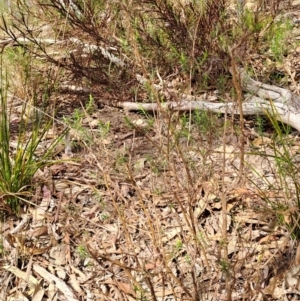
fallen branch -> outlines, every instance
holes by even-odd
[[[259,114],[263,115],[275,113],[275,117],[277,120],[287,124],[300,131],[300,97],[290,92],[289,90],[255,81],[242,69],[239,69],[243,90],[247,92],[244,98],[245,99],[242,105],[243,113],[245,115],[254,115]],[[235,102],[217,103],[201,100],[203,99],[198,99],[191,101],[184,96],[178,102],[154,103],[119,102],[114,105],[128,111],[140,110],[149,111],[156,111],[162,109],[177,111],[201,110],[210,111],[217,113],[239,114],[239,110]]]
[[[81,47],[83,53],[89,54],[92,53],[99,52],[107,59],[118,66],[123,68],[126,67],[125,63],[120,59],[116,56],[111,53],[112,51],[116,51],[116,49],[111,47],[107,49],[98,45],[89,44],[85,43],[80,40],[76,38],[72,38],[64,40],[51,39],[41,38],[34,38],[16,37],[14,38],[0,39],[0,47],[4,48],[8,45],[25,45],[30,44],[50,46],[51,45],[70,45],[72,44]],[[76,52],[76,50],[70,50],[69,53]]]
[[[160,104],[154,103],[145,103],[123,102],[118,103],[117,106],[125,110],[130,111],[136,111],[140,110],[149,111],[156,111],[161,108],[176,111],[181,111],[200,110],[211,111],[217,113],[239,114],[239,112],[236,103],[231,102],[229,103],[215,103],[203,101],[188,101],[182,100],[179,102],[168,102]],[[246,99],[243,105],[243,111],[244,115],[266,114],[266,112],[270,112],[272,109],[272,105],[269,101],[253,96],[249,94],[246,94],[245,99]],[[277,120],[279,120],[290,125],[296,129],[300,131],[300,113],[293,113],[288,109],[286,105],[282,104],[273,105],[277,112],[278,116]]]
[[[242,104],[243,115],[266,115],[275,113],[275,117],[277,120],[287,124],[300,131],[300,97],[286,89],[266,84],[253,80],[243,69],[239,69],[239,74],[242,84],[242,88],[246,93],[244,96],[244,101]],[[214,102],[208,101],[203,98],[199,98],[190,95],[182,94],[177,102],[153,103],[121,102],[115,102],[100,100],[102,103],[116,107],[122,108],[126,111],[157,111],[161,109],[177,111],[189,111],[198,110],[211,111],[217,113],[225,113],[238,115],[241,114],[236,102]],[[93,93],[88,89],[74,86],[62,86],[60,91],[67,92],[78,92]],[[161,92],[161,86],[157,85],[153,88]],[[140,81],[144,81],[144,78],[139,78]],[[211,100],[216,100],[212,96]]]

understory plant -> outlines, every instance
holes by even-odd
[[[266,138],[266,142],[262,149],[251,154],[260,156],[264,158],[266,164],[275,168],[269,173],[270,179],[260,173],[254,166],[249,165],[253,172],[257,176],[266,184],[268,188],[266,193],[266,188],[256,186],[262,198],[266,204],[266,210],[274,216],[276,225],[285,226],[291,234],[291,238],[300,239],[300,218],[299,214],[300,206],[300,194],[298,158],[299,157],[297,148],[294,143],[294,139],[291,135],[291,127],[285,124],[279,119],[277,119],[278,113],[275,106],[271,106],[272,110],[266,114],[274,130],[273,136],[270,139]]]
[[[293,237],[299,239],[300,237],[300,217],[299,213],[300,209],[300,195],[299,172],[299,168],[297,162],[297,154],[293,150],[292,141],[289,137],[291,130],[290,126],[286,125],[274,118],[275,114],[277,114],[275,107],[271,107],[273,111],[268,116],[274,128],[276,137],[274,140],[273,150],[274,148],[274,155],[279,179],[286,202],[279,204],[278,216],[280,221],[284,223],[290,231]]]
[[[3,82],[0,92],[0,182],[0,203],[5,206],[9,206],[14,212],[18,213],[21,200],[27,200],[30,195],[30,188],[33,183],[33,178],[38,170],[48,165],[53,163],[52,159],[54,147],[56,146],[62,136],[59,136],[45,148],[39,147],[39,155],[37,152],[39,146],[46,134],[52,124],[51,121],[47,121],[43,112],[36,109],[30,108],[30,118],[26,117],[26,113],[29,105],[24,103],[21,114],[21,118],[18,125],[14,124],[12,118],[12,113],[8,103],[7,89],[3,87]],[[11,128],[13,124],[17,129],[15,134],[12,133],[16,130]]]

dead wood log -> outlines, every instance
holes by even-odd
[[[287,124],[300,131],[300,97],[286,89],[262,83],[253,79],[242,69],[240,69],[240,75],[243,91],[245,91],[243,106],[243,115],[254,115],[258,114],[265,115],[273,115],[277,120]],[[162,108],[165,109],[177,111],[203,110],[207,110],[218,113],[239,114],[238,105],[234,102],[211,102],[200,99],[196,99],[193,101],[189,100],[187,96],[183,96],[178,102],[153,103],[120,102],[117,106],[129,111],[137,110],[152,111],[156,111]]]
[[[273,116],[279,121],[289,125],[299,131],[300,131],[300,97],[286,89],[275,86],[262,83],[251,78],[243,69],[239,69],[242,88],[245,93],[242,106],[244,115],[269,115]],[[124,109],[126,111],[157,111],[161,110],[186,111],[200,110],[211,111],[216,113],[239,114],[239,110],[236,102],[216,102],[208,101],[204,98],[199,98],[189,95],[183,94],[178,97],[178,101],[161,103],[118,102],[113,102],[100,99],[99,101],[105,104]],[[62,86],[62,91],[67,92],[81,91],[88,92],[89,90],[87,89],[72,85],[68,86]],[[162,87],[158,86],[153,87],[161,92]],[[213,97],[211,99],[213,100],[218,99]]]

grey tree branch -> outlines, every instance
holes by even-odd
[[[36,43],[34,44],[47,45],[70,45],[71,43],[78,46],[82,48],[83,53],[93,53],[97,51],[101,52],[102,55],[113,63],[122,68],[126,67],[126,64],[119,58],[110,52],[115,50],[117,50],[111,47],[107,49],[101,46],[90,44],[85,43],[80,40],[76,38],[72,38],[64,40],[51,39],[41,38],[31,38],[19,37],[14,39],[12,38],[0,39],[0,46],[4,47],[10,44],[16,43],[22,45],[31,44]],[[69,52],[75,52],[74,51]]]
[[[243,90],[246,92],[244,101],[242,106],[244,115],[250,115],[261,114],[263,115],[275,113],[275,117],[277,120],[287,124],[300,131],[300,97],[286,89],[262,83],[254,80],[242,69],[240,69],[240,77],[241,77]],[[232,102],[227,103],[215,102],[211,102],[200,99],[197,99],[193,101],[187,100],[184,96],[177,102],[168,102],[160,104],[154,103],[142,103],[126,102],[118,103],[118,105],[126,110],[131,111],[136,110],[155,111],[161,108],[178,111],[203,110],[207,110],[218,113],[240,114],[236,103]]]
[[[244,96],[244,101],[242,105],[243,113],[245,115],[254,115],[258,114],[265,115],[275,113],[275,117],[277,120],[287,124],[300,131],[300,97],[286,89],[262,83],[254,80],[242,69],[239,69],[243,89],[246,93]],[[157,111],[163,109],[167,110],[182,111],[200,110],[211,111],[217,113],[240,114],[236,102],[212,102],[205,99],[183,94],[184,95],[178,96],[179,100],[175,102],[155,103],[121,102],[112,102],[101,99],[104,104],[122,108],[127,111],[137,111],[141,110],[148,111]],[[84,88],[71,86],[63,86],[62,91],[67,92],[82,91],[86,92],[89,90]]]

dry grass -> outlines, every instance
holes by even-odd
[[[61,1],[52,0],[46,3],[34,0],[34,7],[22,2],[12,3],[19,12],[3,19],[2,30],[17,45],[15,50],[8,45],[4,48],[2,67],[8,69],[9,100],[17,118],[23,118],[17,108],[17,100],[28,101],[34,96],[41,103],[47,103],[53,116],[53,129],[45,139],[53,139],[67,126],[70,132],[72,153],[65,152],[66,144],[52,152],[58,164],[48,165],[38,171],[26,207],[20,199],[21,210],[19,218],[13,215],[2,200],[1,234],[2,291],[0,299],[73,300],[280,300],[297,295],[297,278],[288,266],[298,267],[298,260],[293,260],[297,248],[299,199],[297,151],[300,139],[273,120],[265,125],[263,134],[256,131],[259,119],[237,119],[233,116],[219,116],[206,112],[190,112],[179,114],[162,109],[153,114],[124,112],[101,104],[130,99],[161,102],[169,98],[178,99],[181,92],[197,96],[205,90],[208,95],[217,95],[219,100],[236,99],[239,106],[243,100],[238,77],[232,77],[234,91],[230,87],[228,67],[236,68],[245,55],[244,62],[254,73],[265,55],[255,64],[250,62],[259,44],[266,48],[269,42],[264,35],[273,25],[278,3],[265,7],[261,6],[252,14],[245,12],[243,19],[231,12],[227,2],[207,1],[204,8],[194,2],[170,1],[111,2],[74,1],[77,7],[63,6]],[[69,89],[85,84],[80,94],[71,93]],[[45,39],[45,31],[54,44],[40,43],[39,37]],[[95,51],[86,52],[87,45],[101,46]],[[30,39],[30,43],[19,40],[20,36]],[[265,23],[260,20],[263,13],[267,14]],[[55,20],[55,26],[49,27],[49,21]],[[69,37],[82,40],[80,45]],[[207,88],[220,89],[219,94]],[[169,85],[157,88],[163,82]],[[108,58],[103,49],[112,55]],[[143,75],[143,83],[137,76]]]

